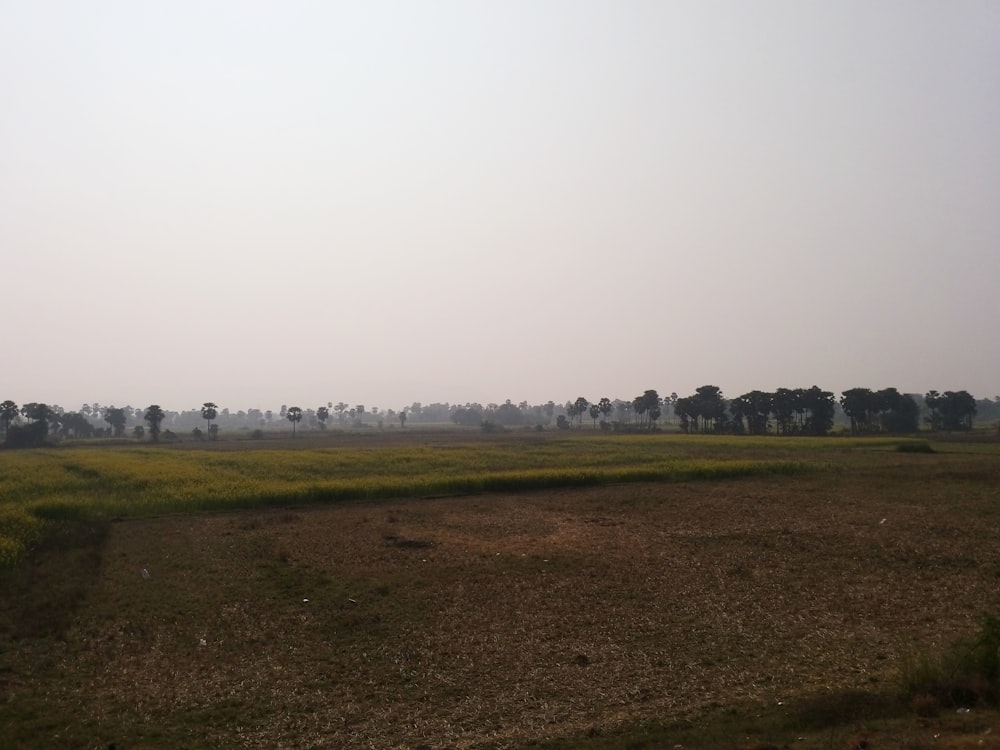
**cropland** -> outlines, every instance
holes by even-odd
[[[82,444],[0,454],[0,748],[584,748],[876,748],[1000,748],[994,651],[978,674],[962,671],[961,651],[974,652],[986,622],[1000,613],[1000,444],[991,438],[754,438],[515,431],[493,433],[405,430],[155,446]]]

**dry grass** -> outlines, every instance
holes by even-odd
[[[1000,515],[996,506],[998,467],[991,456],[903,455],[888,451],[849,470],[797,476],[673,484],[650,484],[452,498],[369,501],[344,505],[131,521],[111,525],[99,570],[86,581],[85,596],[56,627],[27,635],[14,625],[29,612],[8,612],[0,664],[0,734],[11,747],[91,747],[418,748],[506,748],[576,737],[569,745],[629,746],[629,729],[650,721],[665,724],[652,745],[631,740],[632,747],[762,747],[841,748],[860,736],[873,748],[995,747],[995,715],[980,711],[909,717],[889,735],[872,724],[885,712],[877,697],[894,692],[900,664],[914,652],[937,649],[974,629],[980,612],[1000,610]],[[699,727],[733,708],[777,717],[761,737],[748,721],[725,724],[725,736],[697,743]],[[36,570],[35,588],[2,592],[44,599],[38,588],[59,572]]]

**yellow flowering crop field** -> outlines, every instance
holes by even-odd
[[[413,431],[404,439],[281,441],[278,447],[240,441],[175,446],[82,444],[48,449],[0,452],[0,569],[14,565],[53,520],[128,518],[217,510],[335,502],[362,499],[534,490],[644,481],[679,481],[793,473],[838,464],[847,453],[862,455],[892,449],[908,441],[896,439],[714,437],[691,435],[626,435],[509,433],[489,436],[467,433],[429,436]]]
[[[419,440],[358,446],[317,447],[315,442],[299,447],[285,441],[280,448],[240,446],[209,450],[202,447],[87,445],[0,453],[0,568],[16,563],[50,520],[141,517],[202,511],[344,501],[361,499],[526,490],[630,482],[721,478],[802,471],[805,456],[767,457],[753,441],[687,439],[676,436],[601,436],[481,440],[463,440],[460,435],[451,440],[421,444]],[[792,452],[815,452],[818,441],[804,442],[797,451],[790,440],[782,446]]]

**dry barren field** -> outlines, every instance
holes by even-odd
[[[855,703],[852,731],[865,731],[870,708],[896,690],[901,665],[975,630],[980,614],[1000,611],[1000,515],[996,467],[957,471],[945,455],[886,454],[877,465],[780,477],[347,503],[340,505],[113,522],[87,546],[57,550],[32,562],[29,572],[4,585],[6,647],[0,656],[0,747],[161,748],[512,748],[558,741],[615,745],[617,733],[650,721],[690,728],[727,710],[793,712],[851,698]],[[960,727],[908,718],[907,740],[873,734],[869,747],[995,747],[995,715],[978,709],[962,715]],[[798,714],[777,738],[735,728],[722,747],[846,747],[842,738]],[[67,585],[65,565],[86,584]]]

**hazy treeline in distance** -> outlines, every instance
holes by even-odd
[[[631,399],[603,397],[594,401],[582,396],[560,403],[530,404],[526,401],[481,404],[415,403],[396,409],[332,401],[314,408],[283,405],[278,410],[254,408],[235,410],[208,402],[196,408],[181,411],[165,410],[155,404],[145,407],[84,404],[74,411],[36,401],[19,405],[9,399],[0,403],[0,421],[7,446],[31,446],[62,439],[108,437],[148,439],[217,438],[221,431],[246,431],[259,438],[267,430],[287,429],[320,431],[332,428],[404,428],[409,424],[450,424],[487,429],[521,427],[591,428],[612,431],[674,429],[684,432],[740,434],[825,435],[837,428],[854,434],[915,432],[922,429],[955,431],[972,429],[974,418],[987,424],[1000,419],[1000,397],[976,399],[966,391],[930,391],[925,394],[904,394],[893,388],[878,390],[857,387],[843,392],[839,398],[819,387],[752,391],[728,399],[716,385],[704,385],[688,396],[661,396],[653,389]]]

